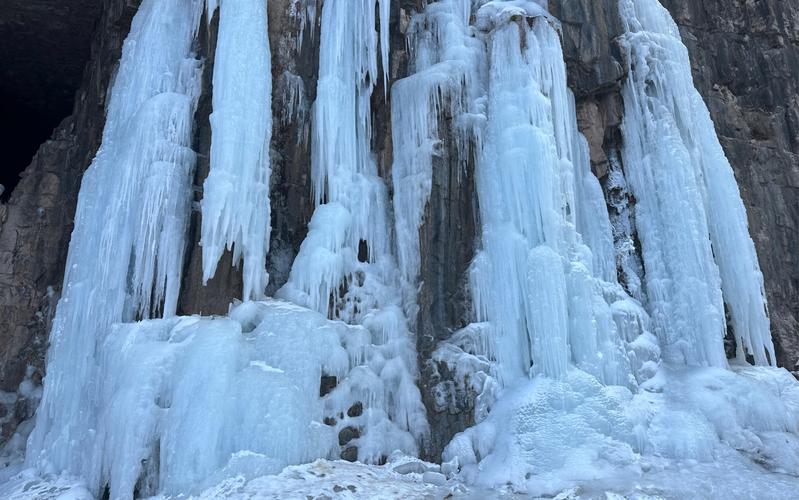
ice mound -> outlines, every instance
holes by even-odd
[[[87,479],[94,489],[109,483],[112,498],[124,497],[135,491],[138,495],[194,493],[245,469],[253,477],[280,472],[287,465],[309,462],[319,457],[338,458],[342,444],[356,449],[360,460],[377,462],[396,450],[416,454],[416,443],[409,429],[418,423],[413,420],[414,400],[402,391],[417,390],[414,384],[398,378],[396,367],[373,344],[377,332],[327,319],[313,311],[286,302],[271,300],[241,304],[231,309],[229,317],[182,317],[115,325],[101,348],[98,395],[101,406],[91,455],[95,474]],[[320,388],[322,377],[336,377],[333,388]],[[356,438],[340,443],[340,432],[346,429]]]
[[[554,494],[575,487],[623,491],[653,482],[658,475],[668,476],[683,468],[689,476],[696,470],[728,467],[728,474],[749,475],[763,481],[774,481],[777,490],[787,485],[799,486],[799,437],[796,433],[799,422],[799,386],[791,374],[782,369],[739,367],[734,370],[664,366],[637,394],[619,386],[603,386],[587,373],[572,369],[560,380],[540,377],[504,390],[485,421],[456,436],[444,452],[445,467],[459,471],[458,478],[488,488],[508,488],[534,495]],[[745,487],[739,484],[726,492]]]

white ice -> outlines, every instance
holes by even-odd
[[[203,185],[202,218],[203,281],[207,282],[214,274],[225,249],[231,250],[234,265],[243,260],[243,299],[262,299],[268,282],[266,260],[271,230],[269,195],[271,169],[269,152],[272,129],[272,74],[267,19],[267,2],[263,0],[222,0],[220,8],[218,36],[214,62],[213,91],[213,111],[210,117],[212,131],[210,172]]]
[[[316,98],[312,112],[312,173],[313,195],[317,205],[309,225],[309,230],[292,267],[288,281],[278,292],[278,296],[345,323],[363,326],[376,348],[366,353],[365,363],[372,368],[368,378],[375,387],[367,389],[356,383],[346,382],[338,387],[336,397],[346,401],[362,401],[366,412],[374,412],[374,417],[362,422],[367,434],[358,441],[358,459],[372,464],[394,450],[386,446],[396,438],[417,451],[428,433],[425,411],[416,382],[418,372],[414,340],[405,314],[390,224],[390,205],[385,181],[378,174],[378,169],[372,149],[371,100],[378,78],[386,78],[388,59],[388,0],[358,0],[354,1],[332,0],[323,5],[321,17],[320,64]],[[384,393],[389,407],[381,409],[380,400],[371,395],[377,388]],[[377,438],[381,433],[391,437],[389,441]]]
[[[195,158],[191,145],[194,113],[199,93],[201,64],[191,52],[203,7],[202,0],[144,0],[140,6],[123,47],[122,58],[110,92],[102,146],[83,178],[66,268],[62,298],[58,304],[51,333],[43,399],[37,413],[35,429],[28,442],[27,461],[45,471],[66,471],[90,478],[100,473],[100,464],[86,459],[94,441],[102,401],[97,392],[99,350],[112,323],[163,313],[166,317],[175,314],[182,268]]]
[[[315,212],[279,300],[264,299],[269,231],[269,143],[271,132],[271,70],[264,0],[222,0],[214,76],[211,167],[203,198],[204,279],[209,279],[226,247],[244,266],[243,300],[224,317],[174,317],[185,248],[195,156],[190,147],[202,67],[192,51],[201,14],[218,3],[195,0],[144,0],[135,18],[112,89],[102,147],[83,180],[64,286],[54,323],[43,399],[28,446],[26,471],[0,470],[0,496],[86,498],[109,492],[110,497],[262,497],[336,493],[342,496],[440,494],[481,498],[488,494],[635,495],[789,497],[799,488],[799,385],[786,370],[744,364],[747,352],[762,366],[774,362],[760,272],[738,190],[705,107],[691,82],[689,60],[673,22],[655,0],[620,0],[629,77],[625,85],[624,152],[612,161],[607,188],[614,211],[613,226],[576,122],[574,98],[568,89],[558,24],[538,1],[433,1],[408,24],[411,75],[392,87],[393,201],[373,151],[371,123],[377,83],[388,79],[389,0],[326,0],[321,10],[320,71],[312,117],[312,178]],[[454,437],[438,466],[398,457],[418,454],[430,433],[419,389],[414,330],[420,259],[419,237],[437,161],[445,156],[462,164],[474,161],[481,241],[468,278],[475,311],[473,322],[436,347],[432,360],[447,367],[459,392],[474,396],[475,425]],[[359,461],[383,466],[329,462],[340,457],[339,431],[352,427]],[[728,369],[722,343],[726,302],[741,358]],[[316,23],[315,1],[294,4],[312,25]],[[458,409],[446,394],[435,394],[437,408]],[[321,377],[336,377],[335,388],[322,393]],[[638,263],[632,225],[642,244],[643,267]],[[628,192],[638,200],[634,208],[624,201]]]
[[[620,0],[620,13],[627,33],[621,38],[629,73],[623,92],[625,110],[622,128],[624,137],[623,160],[627,181],[636,200],[636,222],[642,247],[645,270],[645,284],[655,331],[661,339],[665,358],[673,362],[697,365],[726,366],[722,339],[726,331],[725,303],[728,309],[740,361],[749,353],[759,365],[776,364],[760,269],[754,245],[749,235],[746,212],[731,167],[722,150],[707,108],[693,84],[688,53],[668,12],[655,0]]]

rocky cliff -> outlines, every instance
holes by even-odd
[[[692,57],[695,81],[710,107],[720,137],[740,183],[765,278],[779,363],[793,370],[799,357],[799,97],[799,0],[730,1],[662,0],[680,25]],[[7,203],[0,206],[0,362],[0,390],[15,391],[26,374],[42,374],[49,316],[59,293],[81,174],[97,151],[104,121],[105,94],[136,6],[136,0],[74,0],[68,4],[86,15],[66,17],[66,28],[56,33],[41,32],[41,37],[72,37],[75,30],[94,31],[89,62],[72,51],[55,60],[27,60],[15,66],[21,74],[66,61],[71,65],[86,65],[71,116],[62,122],[42,146]],[[430,443],[429,455],[434,458],[452,435],[472,423],[471,408],[461,401],[442,406],[435,400],[449,374],[429,359],[437,344],[467,323],[468,308],[465,279],[479,228],[471,174],[464,176],[453,152],[442,151],[435,164],[431,196],[420,233],[422,269],[417,330],[423,396],[439,441]],[[309,108],[314,99],[319,35],[318,16],[297,16],[300,5],[321,13],[321,1],[276,0],[270,2],[270,39],[273,53],[274,111],[272,202],[273,236],[268,266],[273,280],[270,291],[282,284],[304,236],[313,207],[310,197]],[[615,0],[550,0],[550,9],[561,21],[570,84],[577,98],[580,127],[590,142],[593,171],[603,181],[620,146],[621,88],[625,68],[615,41],[621,30]],[[226,258],[209,286],[200,285],[199,212],[194,213],[191,230],[195,240],[188,253],[179,313],[223,313],[240,288],[240,274]],[[205,58],[204,91],[196,117],[195,150],[200,153],[195,182],[198,201],[208,167],[210,96],[216,21],[205,19],[197,51]],[[405,77],[407,57],[403,31],[410,15],[420,2],[406,0],[392,2],[391,78]],[[375,145],[385,175],[391,164],[390,107],[381,87],[375,93]],[[8,411],[18,413],[4,418],[3,436],[8,436],[17,422],[29,416],[27,406],[16,401]],[[17,28],[35,32],[31,25],[48,23],[48,8],[27,12]],[[27,3],[47,6],[47,0]],[[23,8],[11,1],[10,10]]]

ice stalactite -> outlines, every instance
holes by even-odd
[[[568,92],[556,21],[531,2],[487,2],[474,16],[489,55],[485,132],[475,177],[481,212],[483,248],[472,265],[472,289],[479,322],[465,329],[435,353],[465,382],[499,376],[500,386],[479,387],[478,424],[455,436],[445,450],[443,459],[467,481],[494,487],[508,484],[532,494],[552,494],[576,484],[609,480],[617,487],[659,459],[658,470],[668,475],[672,460],[695,460],[704,464],[722,457],[743,472],[750,468],[735,461],[735,450],[771,447],[777,434],[784,443],[764,451],[768,459],[792,470],[796,455],[787,449],[797,444],[796,385],[786,371],[736,366],[734,370],[686,367],[677,364],[726,364],[720,335],[724,328],[721,288],[732,286],[731,310],[742,303],[765,315],[760,277],[744,221],[712,221],[722,213],[705,208],[712,198],[735,217],[740,199],[731,176],[718,174],[717,144],[701,144],[699,135],[713,130],[705,109],[690,83],[688,60],[667,51],[676,38],[676,28],[667,36],[642,32],[636,14],[653,23],[669,18],[656,1],[622,1],[622,12],[632,31],[622,41],[631,58],[631,80],[625,88],[625,146],[623,178],[621,164],[613,159],[609,189],[623,199],[628,188],[637,200],[634,208],[612,197],[617,243],[634,244],[632,220],[642,241],[645,273],[636,264],[635,255],[621,255],[625,285],[652,309],[659,334],[668,327],[685,336],[660,338],[670,364],[660,364],[658,339],[648,331],[649,320],[640,303],[627,296],[616,281],[612,231],[596,180],[590,174],[582,138],[576,133],[573,101]],[[735,239],[743,249],[736,270],[748,276],[730,285],[719,278],[712,253]],[[678,269],[679,275],[658,274],[667,265]],[[664,285],[685,293],[665,296]],[[643,275],[645,292],[635,285]],[[648,72],[655,64],[668,70]],[[676,125],[691,124],[690,132]],[[686,104],[683,96],[697,96]]]
[[[479,321],[489,321],[495,329],[494,340],[500,376],[505,385],[527,375],[563,376],[572,362],[608,384],[635,385],[624,343],[638,337],[622,338],[615,320],[633,311],[630,300],[617,284],[607,210],[595,210],[603,205],[601,189],[589,169],[585,139],[577,132],[573,98],[568,89],[558,33],[550,24],[555,22],[536,4],[489,2],[478,11],[477,24],[485,34],[490,63],[487,100],[487,123],[476,178],[483,233],[483,247],[472,268],[472,289]],[[641,327],[646,323],[645,315],[638,307]],[[577,230],[585,227],[588,242]]]
[[[225,249],[232,250],[234,265],[243,259],[243,286],[242,297],[246,300],[263,298],[268,281],[266,259],[271,229],[269,193],[271,169],[269,152],[272,129],[272,73],[267,21],[267,2],[263,0],[225,0],[221,2],[218,38],[214,66],[213,89],[213,111],[210,118],[212,130],[210,173],[205,181],[202,208],[203,281],[208,281],[215,273],[217,265]]]
[[[636,219],[645,265],[645,284],[656,332],[661,339],[666,360],[695,365],[727,366],[722,339],[726,331],[725,302],[728,308],[740,361],[749,353],[759,365],[776,363],[765,300],[762,276],[753,243],[749,235],[746,213],[731,167],[722,150],[707,108],[693,84],[688,53],[668,12],[655,0],[620,0],[620,10],[626,33],[621,40],[627,61],[629,76],[623,90],[625,110],[622,128],[624,136],[623,161],[628,184],[637,200]]]
[[[144,0],[135,17],[110,94],[106,124],[100,150],[83,178],[67,263],[63,290],[52,328],[44,394],[28,449],[28,462],[44,470],[67,471],[92,479],[99,488],[101,476],[108,480],[99,460],[86,459],[94,447],[99,397],[96,391],[98,352],[112,323],[156,315],[159,310],[171,317],[175,312],[185,246],[195,155],[190,148],[194,114],[199,93],[201,65],[191,51],[204,4],[199,0]]]
[[[387,70],[388,32],[388,0],[358,0],[353,2],[334,0],[325,2],[321,15],[320,66],[316,100],[312,112],[312,171],[313,191],[317,206],[287,282],[277,295],[335,319],[364,326],[371,334],[371,343],[363,364],[333,390],[328,399],[333,404],[361,402],[371,416],[363,425],[364,432],[358,439],[358,459],[374,463],[397,447],[412,454],[428,432],[424,408],[415,381],[417,373],[414,344],[402,306],[399,274],[395,260],[389,222],[390,208],[385,181],[379,177],[371,145],[371,97],[377,81]],[[413,438],[399,441],[393,437],[403,435]],[[381,381],[378,387],[368,380]]]
[[[485,67],[482,42],[470,36],[469,18],[471,13],[470,0],[454,0],[432,3],[424,12],[414,17],[408,32],[412,75],[398,81],[392,87],[392,120],[393,150],[392,179],[394,190],[393,204],[397,237],[397,254],[403,282],[406,306],[412,317],[416,308],[415,299],[420,268],[420,252],[419,232],[431,192],[434,160],[446,146],[446,141],[454,141],[457,154],[456,162],[462,166],[463,174],[470,155],[477,146],[484,119],[479,100]]]

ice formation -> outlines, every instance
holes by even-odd
[[[325,0],[320,13],[319,78],[310,112],[314,213],[286,284],[269,299],[265,263],[270,236],[269,180],[272,76],[265,0],[144,0],[135,17],[111,93],[102,148],[85,174],[61,299],[52,331],[48,373],[26,461],[39,472],[71,474],[80,478],[76,492],[112,498],[280,492],[281,479],[265,478],[289,466],[340,457],[343,450],[368,465],[416,454],[425,446],[429,430],[416,379],[418,377],[414,332],[424,223],[435,169],[444,161],[474,169],[480,222],[479,246],[469,273],[473,321],[436,347],[431,360],[447,367],[460,393],[474,397],[474,425],[456,435],[445,449],[440,470],[453,480],[534,494],[554,494],[581,484],[602,491],[648,493],[638,483],[645,476],[653,495],[666,488],[688,493],[706,483],[708,474],[726,475],[731,492],[763,493],[752,489],[761,464],[780,473],[799,475],[799,384],[786,371],[760,365],[774,364],[759,266],[731,169],[714,134],[706,107],[692,85],[686,50],[671,19],[656,0],[619,0],[625,34],[620,39],[630,73],[624,87],[624,147],[620,157],[611,155],[605,194],[590,169],[587,141],[578,133],[574,99],[568,89],[558,23],[539,1],[440,0],[413,14],[408,23],[409,75],[391,87],[393,165],[379,166],[371,126],[380,81],[388,88],[390,0]],[[226,248],[236,264],[243,260],[244,302],[231,305],[227,317],[175,317],[196,158],[190,147],[202,67],[192,50],[203,9],[219,10],[219,34],[213,77],[211,168],[202,200],[203,279],[210,279]],[[444,477],[415,462],[400,469],[424,471],[436,488],[375,467],[357,477],[380,477],[408,486],[408,491],[442,492]],[[301,78],[287,72],[278,76],[288,106],[278,114],[279,121],[305,112]],[[334,488],[314,472],[327,462],[286,469],[279,477],[303,489],[302,475],[314,475],[314,488]],[[740,358],[728,366],[722,342],[727,304]],[[294,15],[315,26],[318,4],[314,1],[290,4]],[[47,489],[23,474],[0,493]],[[769,479],[768,492],[783,496],[797,481]],[[50,483],[63,490],[67,475]]]
[[[379,71],[379,62],[387,63],[388,37],[388,1],[358,0],[354,4],[341,0],[325,2],[321,16],[320,67],[316,101],[313,108],[312,177],[317,206],[309,225],[309,231],[293,264],[288,282],[277,295],[343,322],[363,325],[369,333],[374,349],[357,376],[382,381],[379,390],[385,397],[372,392],[373,388],[344,386],[336,389],[347,399],[358,393],[366,408],[374,408],[390,418],[367,422],[364,440],[371,440],[376,444],[358,448],[359,460],[374,462],[397,446],[405,451],[415,453],[428,431],[424,407],[416,383],[416,353],[405,313],[389,224],[388,194],[384,181],[378,176],[376,163],[371,148],[371,97],[377,80],[387,70]],[[390,436],[407,434],[399,443]],[[378,19],[380,32],[374,31]],[[380,433],[386,435],[379,445]]]
[[[266,261],[271,229],[269,194],[271,168],[269,153],[272,123],[272,73],[267,21],[267,3],[262,0],[225,0],[220,5],[218,38],[214,62],[213,93],[213,111],[210,118],[212,133],[210,173],[204,183],[202,211],[203,280],[208,281],[215,273],[217,265],[225,249],[232,250],[234,265],[243,259],[243,289],[243,299],[263,299],[268,280]]]
[[[763,288],[763,281],[753,243],[749,235],[745,209],[731,167],[722,150],[707,108],[692,82],[688,53],[668,12],[655,0],[622,0],[619,9],[627,33],[621,39],[630,74],[623,90],[625,106],[623,129],[625,139],[623,157],[627,181],[637,201],[636,218],[646,271],[645,283],[655,330],[661,338],[666,360],[697,365],[726,366],[722,340],[726,330],[724,303],[728,307],[739,360],[751,354],[758,365],[775,364],[775,358]]]
[[[464,166],[478,140],[482,115],[478,111],[480,71],[484,70],[480,42],[467,36],[466,29],[471,12],[468,2],[445,2],[429,4],[424,16],[416,16],[408,33],[409,43],[413,51],[413,75],[396,82],[392,88],[392,116],[393,148],[392,181],[394,189],[393,203],[398,244],[397,250],[406,299],[413,315],[420,262],[419,231],[424,219],[424,212],[431,193],[433,169],[436,158],[441,156],[448,140],[454,142],[456,162]],[[453,120],[450,126],[445,125],[447,119]]]
[[[362,461],[378,462],[387,446],[413,453],[416,445],[412,436],[389,424],[389,416],[399,421],[413,410],[403,406],[402,394],[387,393],[383,380],[374,373],[401,375],[394,363],[378,358],[367,328],[326,320],[321,314],[283,301],[247,302],[233,308],[227,318],[179,317],[115,326],[101,350],[99,395],[104,402],[91,451],[103,466],[102,477],[89,477],[89,485],[109,483],[111,498],[128,497],[134,490],[139,495],[197,493],[230,476],[241,475],[251,478],[279,472],[288,465],[306,463],[320,457],[338,458],[339,449],[338,433],[346,427],[367,429],[356,441]],[[331,392],[320,398],[319,383],[322,375],[334,377],[340,382]],[[359,415],[350,409],[363,400],[362,411]]]
[[[495,488],[508,484],[530,493],[551,494],[582,481],[641,476],[642,455],[671,460],[712,460],[726,449],[764,450],[774,431],[784,443],[796,443],[795,399],[773,385],[795,388],[786,372],[718,371],[699,372],[660,364],[659,339],[666,348],[666,362],[694,364],[692,359],[671,357],[669,336],[661,328],[684,328],[683,321],[706,321],[708,316],[693,310],[661,316],[660,292],[649,286],[651,255],[643,245],[646,274],[634,252],[633,231],[656,234],[649,224],[650,212],[630,214],[623,202],[629,188],[641,200],[615,157],[607,189],[616,194],[613,232],[600,185],[590,172],[586,141],[577,131],[574,101],[568,90],[557,23],[537,2],[478,2],[441,1],[431,4],[411,21],[410,38],[415,73],[394,86],[395,205],[398,233],[414,244],[399,258],[415,272],[418,261],[418,231],[430,190],[431,173],[443,136],[458,145],[459,161],[467,160],[469,141],[478,144],[476,182],[482,227],[482,248],[472,264],[471,283],[477,321],[441,344],[432,357],[447,366],[463,392],[475,395],[475,426],[456,436],[442,457],[464,480]],[[738,303],[754,332],[768,331],[760,274],[742,210],[727,210],[717,235],[707,237],[707,253],[697,267],[711,272],[716,265],[709,241],[736,237],[745,250],[735,273],[751,271],[732,283],[728,304]],[[707,323],[689,329],[700,344],[685,349],[700,360],[710,352],[726,365],[721,338],[724,330]],[[708,196],[701,191],[676,193],[679,183],[670,191],[649,185],[646,196],[659,201],[670,192],[687,200],[671,208],[672,230],[677,231],[684,202],[701,212]],[[652,252],[683,251],[704,244],[697,229],[682,230],[670,240],[654,242]],[[724,162],[732,190],[706,186],[728,205],[743,207],[728,164],[719,150],[713,161]],[[770,418],[751,416],[753,408],[740,391],[758,391]],[[625,124],[650,120],[644,109],[626,108]],[[690,86],[690,71],[686,58],[670,77]],[[625,38],[627,51],[650,55],[630,32]],[[649,159],[633,157],[624,152],[625,169],[636,170]],[[777,461],[789,470],[796,457],[776,447]],[[706,166],[710,160],[687,158],[685,169]],[[723,399],[727,427],[712,411]],[[626,288],[636,297],[632,299],[617,281],[617,257]],[[718,298],[722,298],[719,281],[705,279]],[[633,68],[626,92],[642,77]],[[704,106],[692,86],[680,94],[695,96],[695,104]],[[711,396],[707,390],[729,385],[722,396]],[[705,107],[702,130],[713,132]],[[655,316],[654,329],[663,339],[650,333],[649,310]],[[441,116],[451,119],[452,130],[443,129]],[[404,278],[412,290],[414,274],[406,272]],[[684,397],[696,398],[693,408],[684,406]],[[748,352],[751,341],[738,339]],[[683,285],[683,293],[697,292]]]
[[[58,304],[51,333],[46,385],[27,453],[28,462],[44,470],[67,471],[90,478],[100,473],[101,463],[86,458],[95,441],[98,411],[103,402],[96,392],[98,352],[112,323],[146,318],[160,310],[164,316],[174,315],[178,295],[190,204],[195,155],[190,148],[194,113],[199,93],[201,65],[191,52],[203,5],[201,0],[145,0],[135,17],[110,94],[106,124],[99,152],[83,178],[64,280],[63,296]]]

